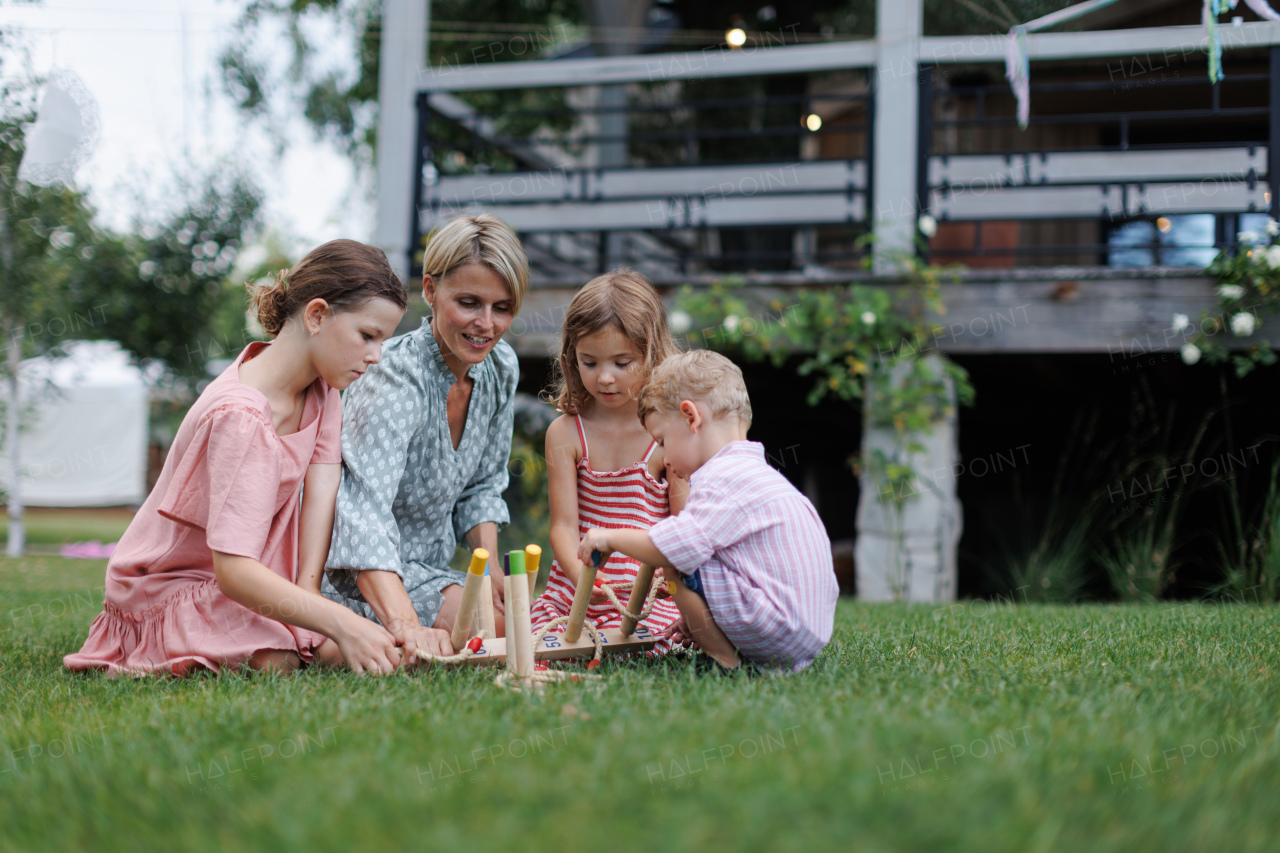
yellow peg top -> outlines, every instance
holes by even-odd
[[[470,573],[478,576],[483,575],[489,558],[489,554],[485,548],[478,548],[473,551],[469,568]]]
[[[538,571],[540,558],[542,550],[537,544],[530,544],[525,548],[526,568],[527,573],[531,575],[536,575]]]

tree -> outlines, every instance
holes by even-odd
[[[178,378],[204,378],[207,360],[234,353],[247,342],[244,329],[245,291],[227,278],[245,241],[260,225],[261,192],[246,175],[213,170],[178,193],[188,199],[160,225],[137,225],[138,234],[125,237],[101,234],[95,263],[81,266],[71,274],[67,287],[69,302],[93,308],[101,318],[98,335],[117,341],[138,360],[159,360]]]
[[[28,79],[0,74],[0,279],[0,323],[5,339],[5,373],[8,380],[6,442],[10,451],[9,516],[8,556],[21,556],[25,538],[20,483],[20,366],[24,355],[56,345],[75,318],[63,297],[68,271],[80,263],[92,241],[91,213],[80,193],[59,184],[49,188],[34,185],[18,178],[24,150],[24,127],[36,120],[35,87]]]
[[[189,199],[162,225],[140,227],[141,234],[119,236],[94,227],[92,209],[82,193],[58,183],[46,188],[19,178],[29,128],[36,117],[37,81],[27,76],[0,74],[0,289],[0,329],[4,336],[4,374],[8,381],[4,438],[10,452],[8,556],[21,556],[25,538],[21,492],[21,363],[28,356],[50,352],[71,338],[110,338],[119,342],[139,360],[160,360],[178,377],[204,377],[207,359],[244,343],[244,289],[229,283],[227,277],[245,237],[257,227],[261,194],[251,181],[236,171],[223,168],[186,185],[179,196]]]
[[[381,27],[381,0],[252,0],[237,24],[235,36],[221,56],[224,87],[243,113],[261,119],[271,114],[275,92],[284,101],[283,108],[301,111],[320,137],[331,139],[363,167],[371,166],[376,148],[377,107]],[[444,66],[545,57],[582,35],[587,12],[583,0],[431,0],[430,64]],[[500,130],[518,136],[527,135],[547,119],[504,119],[505,112],[565,109],[562,90],[532,90],[524,92],[479,92],[460,95],[472,106],[499,121]],[[333,69],[331,59],[317,51],[308,33],[321,22],[347,28],[355,35],[354,66],[349,74]],[[284,70],[272,66],[276,44],[265,45],[269,30],[280,27],[289,38],[289,62]]]

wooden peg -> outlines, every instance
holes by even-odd
[[[509,658],[515,658],[514,672],[522,679],[532,678],[534,662],[528,585],[526,579],[525,552],[515,551],[510,553],[510,597],[507,604],[507,613],[508,637],[513,638],[513,653]]]
[[[537,544],[529,544],[525,550],[525,565],[528,581],[528,588],[530,603],[534,600],[540,560],[542,549]]]
[[[484,572],[489,556],[487,549],[479,548],[473,552],[463,588],[462,596],[455,620],[450,640],[454,650],[460,650],[470,638],[477,604],[483,591]]]
[[[492,586],[493,580],[487,569],[482,582],[480,599],[477,603],[481,625],[489,637],[496,637],[496,616],[493,603],[493,590]]]
[[[627,610],[633,613],[640,613],[643,607],[653,579],[654,566],[642,563],[638,566],[637,575],[628,600]],[[624,638],[633,635],[638,621],[631,617],[624,615],[621,620],[620,627],[621,633]]]
[[[564,635],[564,639],[568,642],[573,643],[579,640],[594,585],[598,564],[602,556],[599,551],[592,550],[592,564],[582,566]]]

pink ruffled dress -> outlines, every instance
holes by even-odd
[[[263,393],[239,382],[239,366],[268,345],[255,342],[205,389],[183,420],[156,485],[116,547],[106,571],[104,611],[95,619],[81,651],[64,657],[64,665],[73,670],[104,670],[111,674],[169,673],[181,676],[202,669],[237,668],[259,649],[294,651],[307,663],[325,636],[269,619],[225,597],[215,581],[212,551],[253,558],[292,583],[297,579],[300,495],[309,464],[340,464],[341,405],[339,394],[319,378],[308,389],[298,432],[283,437],[276,434],[270,407]]]

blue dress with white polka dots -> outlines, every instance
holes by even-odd
[[[505,526],[510,518],[502,495],[508,484],[508,465],[513,431],[514,397],[519,374],[518,359],[509,344],[500,341],[484,361],[469,370],[474,383],[462,439],[454,450],[447,420],[446,398],[455,377],[446,364],[427,320],[419,329],[385,342],[381,361],[344,392],[342,442],[343,469],[323,591],[329,597],[372,619],[373,614],[357,588],[356,577],[360,570],[390,570],[400,575],[423,625],[432,626],[443,602],[443,588],[462,581],[463,574],[448,568],[458,542],[475,526],[486,521]]]

